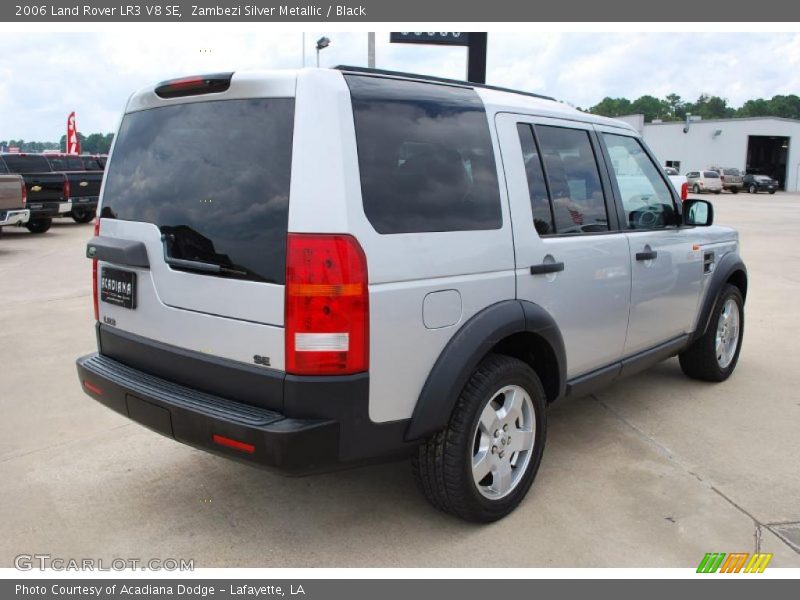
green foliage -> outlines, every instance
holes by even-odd
[[[721,97],[703,94],[694,102],[686,102],[678,95],[673,93],[660,100],[647,94],[633,101],[625,98],[605,98],[598,104],[589,108],[588,112],[604,116],[615,117],[633,114],[643,114],[647,123],[657,118],[666,121],[683,121],[688,114],[708,119],[739,117],[770,116],[800,119],[800,98],[796,95],[777,95],[770,99],[750,99],[737,109],[728,105],[727,100]]]
[[[62,135],[59,142],[43,142],[19,140],[4,140],[0,141],[0,146],[16,147],[20,148],[20,152],[37,153],[49,150],[55,150],[66,151],[66,135]],[[113,133],[101,134],[103,133],[95,133],[85,136],[79,132],[78,137],[81,144],[81,152],[92,154],[108,154],[114,135]]]

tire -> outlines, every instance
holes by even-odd
[[[773,195],[771,194],[775,194],[775,190],[771,190],[770,189],[769,194]]]
[[[695,184],[693,187],[693,193],[698,194],[700,194],[700,189],[699,185]]]
[[[32,233],[37,234],[41,234],[47,232],[50,228],[52,224],[52,218],[48,217],[31,220],[26,224],[26,228]]]
[[[721,191],[723,190],[716,190],[715,189],[714,194],[717,195],[721,194]]]
[[[741,348],[745,324],[743,307],[744,301],[740,289],[733,285],[727,283],[721,291],[715,303],[708,329],[704,335],[693,342],[691,346],[679,355],[679,361],[684,374],[691,378],[713,382],[720,382],[726,380],[732,373],[736,366]],[[722,361],[718,352],[717,337],[721,327],[721,318],[726,308],[731,309],[734,305],[736,310],[736,345],[731,355],[728,345],[728,355],[722,354]],[[732,341],[730,329],[732,322],[728,321],[727,338]]]
[[[751,184],[748,189],[749,193],[754,194],[758,193],[757,192],[757,187]]]
[[[733,187],[731,190],[733,194],[738,194],[739,190],[738,187]]]
[[[421,445],[412,462],[415,478],[422,492],[436,508],[469,521],[493,522],[511,513],[526,495],[537,473],[544,449],[546,432],[546,397],[539,378],[529,365],[518,359],[504,355],[490,354],[479,364],[461,393],[447,426]],[[473,474],[473,458],[483,456],[486,476],[477,483]],[[504,421],[496,419],[512,398],[516,398],[518,410]],[[507,474],[505,479],[497,479],[493,472]],[[527,450],[507,450],[527,447]]]
[[[91,222],[95,218],[96,212],[95,210],[88,210],[78,208],[80,209],[73,209],[71,212],[71,216],[74,221],[82,224]]]

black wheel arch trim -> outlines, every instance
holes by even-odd
[[[743,298],[746,298],[747,286],[747,270],[740,256],[734,252],[729,252],[720,259],[714,270],[702,303],[696,329],[691,339],[693,341],[704,335],[708,329],[711,317],[720,292],[726,283],[738,272],[743,276],[744,288],[742,292]]]
[[[487,307],[468,320],[453,336],[442,351],[432,369],[420,394],[405,436],[406,440],[416,440],[424,438],[440,430],[447,424],[460,392],[464,387],[480,361],[501,341],[515,334],[528,332],[540,336],[550,347],[555,357],[558,371],[558,392],[556,397],[563,397],[566,387],[566,355],[562,336],[554,319],[544,308],[531,302],[520,300],[506,300]]]

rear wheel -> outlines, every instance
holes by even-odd
[[[713,192],[717,195],[721,194],[721,191],[723,190],[716,190]]]
[[[52,219],[48,217],[44,218],[39,218],[31,220],[26,224],[26,228],[32,233],[39,234],[47,232],[50,228],[52,224]]]
[[[728,378],[735,368],[738,361],[744,329],[743,297],[738,287],[726,283],[718,298],[708,328],[704,335],[696,340],[689,348],[678,356],[682,370],[689,377],[706,381],[719,382]]]
[[[92,221],[95,217],[96,211],[92,209],[76,208],[71,211],[71,215],[74,221],[78,223],[87,223]]]
[[[700,193],[700,189],[699,185],[695,184],[693,187],[693,193],[698,194]]]
[[[775,194],[775,190],[771,190],[770,189],[769,194]]]
[[[733,194],[738,194],[739,190],[738,187],[733,187],[731,190]]]
[[[413,463],[415,476],[421,489],[431,503],[439,509],[470,521],[487,522],[498,520],[513,511],[529,490],[538,469],[544,449],[546,429],[546,398],[539,378],[529,365],[515,358],[491,354],[482,361],[461,393],[448,425],[420,447]]]

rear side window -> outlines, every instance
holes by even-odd
[[[551,199],[556,233],[584,233],[609,230],[609,224],[604,194],[593,148],[587,131],[560,127],[535,125],[535,131],[542,156]]]
[[[364,211],[375,230],[382,234],[499,229],[502,225],[502,218],[497,173],[489,127],[484,107],[475,91],[471,89],[418,82],[348,75],[346,79],[350,89],[353,109]]]
[[[46,157],[39,155],[22,155],[8,154],[3,157],[10,172],[19,174],[48,172],[52,171]]]
[[[124,117],[116,142],[113,160],[109,163],[100,217],[152,223],[168,236],[171,257],[217,264],[233,269],[244,279],[283,284],[285,277],[285,262],[294,111],[294,99],[279,98],[216,101],[182,104],[131,113]]]
[[[83,157],[82,160],[83,160],[84,168],[88,171],[102,171],[103,167],[99,160],[95,158],[91,158]]]

